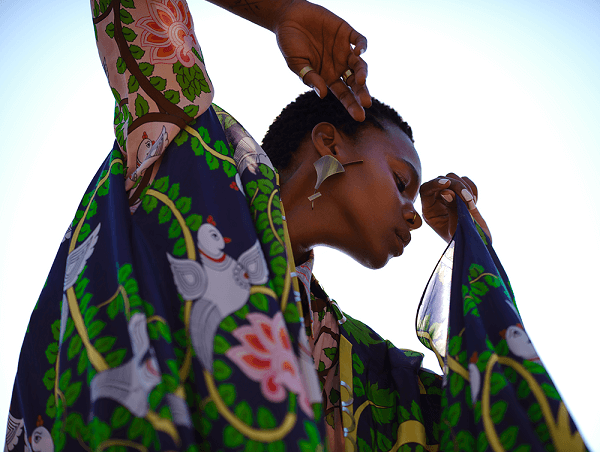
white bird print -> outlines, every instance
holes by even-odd
[[[476,403],[479,393],[481,385],[481,375],[477,366],[478,357],[478,353],[474,352],[471,357],[468,367],[471,393],[471,400],[473,405]]]
[[[66,295],[66,291],[75,284],[80,274],[83,270],[88,260],[93,253],[98,239],[101,224],[100,222],[97,226],[81,245],[75,249],[68,255],[66,265],[63,289],[63,296],[61,314],[61,323],[59,339],[59,349],[62,344],[66,328],[69,313],[68,302]]]
[[[169,144],[167,131],[164,125],[163,126],[160,134],[154,141],[149,138],[146,132],[143,133],[141,141],[137,151],[136,160],[136,164],[137,168],[130,177],[131,180],[135,182],[138,178],[142,176],[147,168],[152,165],[163,152]]]
[[[161,375],[153,347],[151,347],[146,326],[146,316],[141,313],[136,313],[131,317],[128,327],[132,348],[133,356],[131,360],[117,367],[105,370],[95,375],[90,384],[90,397],[93,404],[98,398],[107,398],[117,401],[137,417],[144,417],[149,410],[148,395],[161,382]]]
[[[87,237],[83,243],[69,254],[67,258],[63,290],[65,291],[74,285],[92,253],[97,242],[101,226],[100,222],[91,234]]]
[[[5,445],[4,452],[11,452],[18,443],[24,427],[24,420],[13,417],[9,411],[7,426],[6,431],[6,440]]]
[[[31,449],[35,452],[54,452],[54,446],[52,437],[50,433],[46,428],[42,426],[38,426],[33,432],[31,438]]]
[[[177,289],[184,299],[194,301],[190,317],[190,336],[195,352],[205,369],[212,371],[213,340],[218,326],[223,319],[243,306],[249,298],[250,285],[259,285],[267,282],[269,271],[258,240],[236,260],[223,252],[225,244],[229,242],[216,227],[213,219],[209,216],[208,221],[198,229],[197,240],[201,263],[187,259],[179,259],[167,254]]]
[[[139,167],[146,158],[151,148],[155,141],[150,140],[146,132],[144,130],[142,137],[142,141],[141,141],[137,151],[136,158],[137,167]]]
[[[508,327],[504,333],[509,350],[515,355],[524,359],[532,361],[539,361],[539,357],[527,334],[520,323]]]

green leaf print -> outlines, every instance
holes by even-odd
[[[532,403],[528,410],[527,411],[527,417],[534,422],[538,422],[542,417],[542,410],[539,403]]]
[[[122,58],[120,57],[118,57],[116,63],[117,72],[120,74],[122,74],[125,72],[126,68],[126,64]],[[118,99],[117,98],[117,102],[121,101]],[[119,97],[120,98],[120,94]]]
[[[494,424],[499,424],[504,418],[508,405],[505,401],[500,400],[493,403],[490,409],[490,415]]]
[[[223,441],[224,445],[230,448],[235,448],[242,445],[244,441],[244,436],[237,430],[232,426],[228,424],[223,431]]]
[[[190,214],[186,219],[186,224],[190,229],[192,231],[197,231],[201,225],[202,223],[202,216],[197,214]]]
[[[506,386],[507,383],[505,378],[502,374],[496,373],[492,373],[491,378],[491,384],[490,391],[492,395],[495,395]]]
[[[121,22],[125,24],[130,24],[134,22],[134,20],[132,16],[129,12],[124,9],[120,9],[119,15],[120,15]]]
[[[180,212],[181,214],[185,214],[189,212],[191,207],[191,198],[189,197],[182,197],[177,200],[175,204],[177,208]]]
[[[253,424],[253,414],[252,410],[250,406],[247,401],[243,401],[236,405],[234,412],[235,414],[241,421],[250,426]]]
[[[218,391],[221,397],[226,405],[231,406],[235,403],[236,395],[236,390],[234,385],[229,383],[225,383],[218,386]]]
[[[134,0],[121,0],[121,5],[126,8],[133,9],[135,9]]]
[[[172,214],[171,209],[167,206],[162,206],[159,212],[158,221],[159,219],[159,224],[162,224],[169,221],[171,218]]]
[[[71,384],[65,392],[64,394],[67,406],[72,406],[76,401],[81,391],[82,382],[76,382],[72,384]]]
[[[271,429],[276,426],[276,422],[275,418],[271,412],[271,411],[264,407],[260,406],[257,413],[257,418],[258,426],[263,429]]]
[[[111,424],[113,428],[120,428],[126,425],[131,417],[131,413],[127,409],[122,406],[118,406],[113,413],[111,417]]]
[[[517,396],[522,399],[523,398],[527,397],[530,393],[530,388],[528,384],[525,380],[522,380],[518,386],[517,391]]]
[[[170,239],[174,239],[180,236],[182,232],[182,230],[178,220],[174,219],[171,223],[168,233],[168,235]]]
[[[515,444],[518,434],[518,426],[510,426],[505,431],[500,434],[500,441],[504,449],[505,450],[509,450],[513,448]]]
[[[55,369],[56,368],[52,367],[50,369],[46,371],[43,378],[43,382],[47,389],[49,390],[53,388],[54,386],[55,379],[56,375]]]
[[[131,94],[136,92],[139,88],[139,83],[136,78],[132,75],[131,74],[128,80],[128,93]]]
[[[57,358],[58,350],[58,342],[51,342],[47,348],[45,353],[49,363],[54,364]]]
[[[250,299],[249,299],[253,306],[254,306],[258,309],[264,312],[268,312],[269,303],[268,300],[264,294],[259,293],[251,294]]]
[[[117,338],[108,336],[99,339],[94,343],[94,347],[96,348],[98,352],[103,354],[107,352],[111,349],[114,344]]]
[[[222,381],[228,379],[232,372],[232,369],[223,361],[218,359],[214,361],[213,368],[213,372],[214,376],[217,381]]]
[[[224,331],[231,332],[237,328],[237,324],[236,323],[231,316],[227,316],[220,324],[220,328],[224,330]]]
[[[219,162],[218,158],[214,157],[210,152],[206,152],[205,154],[205,158],[207,163],[210,170],[215,170],[219,168]]]
[[[115,30],[114,23],[111,22],[106,26],[105,31],[106,33],[111,39],[114,38],[114,34]]]
[[[150,196],[146,195],[143,200],[142,203],[142,208],[148,213],[152,212],[158,205],[158,201],[154,196]]]
[[[138,94],[135,101],[135,112],[138,117],[139,117],[143,116],[149,112],[149,107],[148,103],[144,97],[140,94]]]
[[[535,374],[545,374],[547,373],[545,368],[541,365],[535,362],[526,360],[523,363],[523,365],[530,373]]]
[[[360,375],[364,372],[364,365],[361,360],[359,356],[353,352],[352,357],[353,367],[354,371]]]
[[[144,76],[149,77],[151,76],[154,70],[154,65],[145,62],[139,64],[139,68]]]
[[[342,328],[351,335],[354,340],[359,344],[369,345],[370,344],[375,344],[383,342],[381,339],[376,339],[372,338],[368,327],[361,322],[357,321],[347,314],[343,314],[346,316],[346,322],[342,323]]]
[[[189,117],[194,118],[198,115],[199,107],[196,105],[189,105],[185,107],[184,106],[184,111]]]
[[[237,172],[237,170],[235,166],[228,161],[223,161],[222,163],[224,172],[225,172],[228,177],[234,177]]]
[[[79,335],[76,335],[71,339],[67,353],[67,357],[69,361],[70,360],[78,354],[81,349],[82,345],[82,343],[81,339]]]
[[[353,390],[355,395],[359,397],[365,395],[365,390],[362,382],[359,377],[355,376],[353,379]]]
[[[214,336],[214,352],[218,354],[224,355],[230,348],[231,346],[228,342],[222,335],[218,334]]]
[[[157,90],[162,91],[166,88],[166,83],[167,83],[166,79],[163,78],[158,76],[154,76],[149,79],[150,82]]]
[[[110,353],[106,356],[106,360],[107,364],[111,367],[116,367],[122,364],[122,362],[127,353],[126,349],[120,349]]]
[[[144,56],[145,52],[145,51],[140,48],[141,47],[135,45],[131,45],[129,48],[130,51],[133,57],[137,60],[141,59]]]
[[[174,104],[178,104],[180,101],[180,95],[178,91],[174,90],[166,90],[164,94],[165,98]],[[186,140],[187,138],[187,132],[186,134]],[[180,145],[183,143],[177,143]]]
[[[459,402],[455,403],[449,408],[445,414],[447,419],[449,423],[452,427],[456,426],[460,418],[461,414],[461,407]]]
[[[542,383],[541,386],[543,390],[547,397],[557,400],[561,400],[561,398],[558,392],[554,386],[548,383]]]
[[[87,367],[88,363],[87,354],[87,350],[84,349],[80,354],[77,367],[77,371],[78,375],[80,375],[84,372]]]

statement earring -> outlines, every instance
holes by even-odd
[[[345,172],[344,166],[346,166],[357,163],[362,163],[364,160],[359,160],[342,164],[332,155],[325,155],[314,162],[314,166],[317,173],[317,181],[315,185],[315,193],[307,198],[311,203],[311,208],[314,209],[314,200],[323,195],[317,191],[321,184],[329,177],[336,174]]]

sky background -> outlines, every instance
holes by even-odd
[[[594,0],[497,0],[489,3],[476,0],[374,0],[369,2],[330,0],[319,2],[342,17],[368,38],[369,87],[372,95],[396,108],[412,126],[426,181],[451,171],[470,177],[479,187],[478,205],[491,230],[495,248],[511,280],[526,329],[592,451],[600,451],[600,394],[596,382],[600,373],[597,347],[599,304],[597,257],[600,253],[600,82],[600,3]],[[64,233],[89,182],[112,147],[114,102],[97,56],[88,2],[67,0],[56,2],[0,0],[0,42],[3,60],[0,76],[0,194],[0,419],[7,412],[21,344],[28,320]],[[235,116],[259,142],[278,112],[306,88],[286,67],[271,33],[207,3],[191,0],[190,5],[209,73],[216,89],[215,102]],[[400,347],[426,352],[425,366],[440,372],[433,354],[420,345],[414,331],[414,318],[422,291],[446,244],[426,226],[416,232],[404,255],[379,271],[366,270],[341,253],[319,247],[316,253],[315,273],[328,293],[352,316],[360,319]]]

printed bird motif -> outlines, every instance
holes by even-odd
[[[59,340],[59,349],[62,344],[66,328],[69,313],[68,302],[65,292],[75,284],[80,275],[94,251],[98,239],[101,223],[94,229],[81,245],[72,251],[67,258],[63,288],[63,296],[61,314],[61,322]],[[69,233],[70,229],[67,232]]]
[[[164,125],[163,126],[161,132],[158,137],[154,141],[149,138],[146,132],[143,133],[141,141],[137,151],[136,160],[136,166],[137,168],[130,177],[131,180],[135,182],[138,178],[142,176],[147,168],[151,166],[164,151],[169,144],[167,131]]]
[[[105,370],[95,375],[90,384],[90,396],[92,404],[100,398],[107,398],[117,401],[137,417],[144,417],[147,413],[149,408],[148,399],[149,393],[161,382],[161,375],[154,349],[151,345],[148,337],[146,316],[141,313],[136,313],[131,317],[128,326],[133,355],[129,361],[117,367]]]
[[[52,437],[48,429],[43,426],[37,426],[32,433],[30,440],[31,442],[31,450],[34,452],[54,452],[54,446]]]
[[[519,357],[527,360],[539,362],[540,360],[538,355],[529,337],[521,324],[510,325],[506,330],[501,332],[501,333],[505,338],[510,351],[515,355]]]
[[[6,439],[4,451],[9,452],[13,450],[18,443],[24,427],[24,420],[16,418],[9,412],[7,425],[6,432]]]
[[[144,131],[142,136],[142,140],[138,148],[136,156],[136,162],[138,168],[143,161],[144,161],[150,150],[155,141],[150,140],[146,132]]]
[[[210,215],[208,221],[199,228],[197,235],[197,242],[201,263],[187,259],[178,259],[168,254],[167,255],[178,291],[185,300],[193,300],[193,304],[190,316],[190,336],[195,352],[205,369],[212,371],[214,336],[219,325],[224,318],[244,306],[248,299],[251,285],[259,285],[267,282],[269,271],[258,240],[236,260],[224,252],[225,244],[231,241],[220,233]]]
[[[472,405],[476,403],[479,393],[481,385],[481,375],[477,366],[478,357],[478,353],[474,352],[471,357],[469,361],[470,361],[468,366],[470,386],[471,392],[471,397]]]

